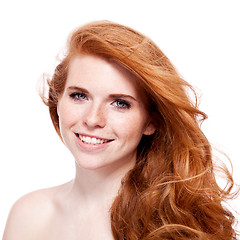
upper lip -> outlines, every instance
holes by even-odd
[[[105,138],[101,137],[88,134],[82,133],[74,133],[78,136],[80,135],[83,136],[93,138],[104,140],[111,141],[115,140],[114,139],[110,138]]]

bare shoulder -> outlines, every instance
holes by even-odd
[[[61,192],[64,188],[66,184],[56,187],[35,191],[25,195],[18,200],[16,202],[12,207],[8,217],[4,233],[3,240],[9,240],[22,239],[26,240],[31,239],[38,239],[41,230],[45,228],[52,219],[56,213],[57,203],[56,198]]]

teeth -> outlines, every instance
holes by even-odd
[[[79,135],[79,139],[80,138],[82,142],[89,144],[93,144],[94,145],[98,144],[102,144],[108,141],[108,140],[99,139],[95,138],[87,137]]]

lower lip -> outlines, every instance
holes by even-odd
[[[112,141],[103,143],[101,144],[89,144],[85,143],[76,135],[78,142],[79,146],[83,149],[88,151],[92,151],[102,149],[108,146]]]

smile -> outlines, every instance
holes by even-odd
[[[81,134],[76,134],[78,137],[83,143],[95,145],[103,144],[109,142],[114,140],[112,139],[103,139],[94,137],[79,135]]]

